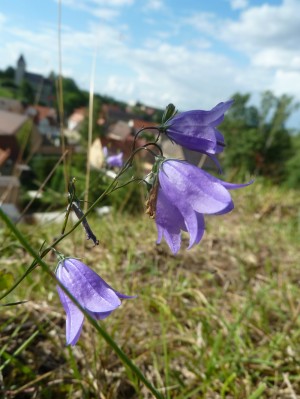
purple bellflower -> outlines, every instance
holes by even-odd
[[[65,258],[61,256],[56,271],[56,275],[58,279],[64,286],[90,314],[95,320],[103,319],[107,317],[117,308],[121,305],[121,299],[133,298],[134,297],[124,295],[116,291],[111,287],[96,273],[83,263],[77,259],[71,258]],[[66,321],[66,341],[67,345],[75,345],[80,336],[84,320],[84,315],[80,310],[58,285],[57,287],[58,293],[62,304],[65,310],[67,316]]]
[[[105,161],[107,159],[108,155],[108,149],[105,145],[102,149],[103,154]]]
[[[235,207],[228,190],[240,188],[249,185],[252,181],[245,184],[233,184],[225,182],[213,176],[199,168],[184,161],[172,160],[161,160],[156,172],[157,174],[148,199],[146,212],[155,219],[158,232],[158,238],[157,243],[161,243],[163,236],[172,251],[175,255],[179,250],[181,245],[181,230],[188,232],[190,237],[188,249],[201,241],[205,229],[204,214],[224,214],[229,212]]]
[[[224,120],[224,113],[229,109],[233,102],[233,99],[225,102],[221,102],[209,111],[199,110],[193,110],[176,114],[175,113],[175,107],[171,104],[169,104],[171,117],[165,121],[163,119],[163,126],[161,127],[161,131],[166,133],[167,136],[174,142],[188,149],[206,154],[211,156],[219,153],[223,151],[225,145],[223,135],[215,128]]]
[[[115,155],[111,155],[107,157],[106,162],[108,166],[113,167],[121,168],[123,164],[123,152],[119,152],[121,153]]]
[[[113,155],[108,155],[108,151],[107,147],[103,147],[103,153],[106,163],[109,167],[114,167],[121,168],[123,164],[123,152]]]

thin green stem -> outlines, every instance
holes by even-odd
[[[66,294],[81,311],[98,332],[104,339],[107,343],[115,352],[124,364],[129,367],[141,382],[151,391],[155,398],[160,399],[165,399],[161,394],[151,383],[144,375],[140,369],[131,361],[123,351],[111,337],[90,315],[82,306],[76,299],[64,286],[57,278],[55,274],[51,271],[50,267],[46,264],[38,254],[31,246],[23,235],[8,217],[0,207],[0,216],[5,223],[19,241],[30,255],[34,258],[36,263],[40,265],[44,272],[46,272]]]
[[[102,200],[104,196],[109,194],[113,191],[123,186],[118,187],[116,186],[117,182],[116,180],[120,175],[121,171],[104,192],[88,210],[74,225],[67,233],[64,233],[67,223],[68,218],[71,208],[69,205],[66,216],[62,230],[61,236],[57,239],[39,255],[41,259],[45,257],[55,246],[67,236],[74,231],[77,227],[91,210]],[[0,300],[1,300],[13,291],[24,279],[27,276],[35,269],[38,263],[35,258],[32,263],[24,274],[17,280],[13,286],[0,296]],[[73,201],[73,195],[70,200]],[[2,214],[1,207],[0,209]]]
[[[69,231],[65,233],[66,228],[68,219],[71,209],[70,204],[71,206],[74,196],[73,194],[69,202],[69,206],[67,209],[66,215],[63,226],[61,232],[61,236],[58,238],[48,247],[39,255],[41,259],[45,257],[54,247],[77,228],[91,211],[98,205],[105,196],[120,188],[125,186],[135,180],[132,180],[118,187],[118,179],[131,167],[134,156],[140,151],[145,150],[149,150],[146,146],[135,149],[123,167],[119,172],[115,178],[102,194],[90,207],[83,215],[73,226]],[[38,263],[36,260],[33,260],[32,264],[20,279],[8,290],[0,297],[0,300],[7,296],[10,293],[22,282],[24,278],[32,272],[36,267]],[[156,143],[150,143],[152,145]]]

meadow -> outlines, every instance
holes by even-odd
[[[228,215],[206,217],[206,233],[200,245],[186,251],[188,240],[185,235],[179,255],[173,256],[166,244],[156,245],[155,223],[144,214],[130,215],[123,210],[101,217],[90,217],[90,222],[101,244],[96,247],[86,241],[81,226],[56,248],[67,255],[79,258],[92,268],[116,290],[137,298],[125,301],[111,316],[100,323],[165,398],[188,399],[204,398],[209,399],[229,398],[242,399],[270,398],[295,399],[300,395],[300,360],[299,284],[300,280],[299,249],[300,227],[299,192],[275,187],[257,179],[253,185],[232,194],[236,208]],[[98,336],[94,328],[86,321],[78,344],[74,347],[65,346],[65,314],[58,297],[55,283],[38,267],[7,297],[1,302],[0,325],[0,375],[1,397],[21,399],[34,398],[50,399],[54,398],[149,399],[153,396],[122,363],[105,341]],[[3,225],[0,230],[1,270],[1,292],[5,292],[25,271],[33,260]],[[61,227],[53,223],[36,226],[22,224],[18,226],[34,248],[40,248],[44,241],[51,242]],[[45,259],[55,270],[56,260],[49,254]],[[12,306],[2,306],[16,301],[28,301]]]

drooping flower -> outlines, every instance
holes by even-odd
[[[106,161],[108,166],[112,167],[116,167],[121,168],[123,164],[123,152],[121,152],[115,155],[111,155],[107,157]]]
[[[174,142],[188,149],[206,154],[210,156],[222,152],[225,145],[223,135],[215,128],[224,120],[224,113],[229,109],[233,102],[233,100],[219,103],[215,107],[208,111],[202,110],[193,110],[176,114],[174,113],[175,108],[172,104],[168,105],[173,109],[170,113],[171,117],[162,124],[161,131],[163,132]]]
[[[163,236],[174,254],[179,251],[181,244],[181,230],[188,232],[190,237],[188,249],[201,241],[205,229],[204,214],[224,214],[232,210],[234,206],[231,196],[228,190],[240,188],[249,185],[252,181],[245,184],[234,184],[225,182],[213,176],[199,168],[184,161],[172,160],[161,160],[159,164],[157,176],[150,192],[147,212],[155,218],[158,232],[158,238],[157,243],[161,243]]]
[[[74,297],[90,314],[95,320],[103,319],[107,317],[117,308],[121,305],[121,299],[134,298],[123,294],[116,291],[111,287],[96,273],[83,263],[77,259],[60,257],[60,260],[57,266],[56,273],[57,278]],[[66,321],[66,341],[67,345],[75,345],[80,336],[84,320],[84,315],[61,288],[57,286],[58,293],[62,304],[65,310],[67,316]]]
[[[114,167],[121,168],[123,164],[123,152],[119,152],[118,154],[109,155],[109,153],[107,147],[103,147],[103,153],[105,161],[107,165],[108,166],[113,168]]]

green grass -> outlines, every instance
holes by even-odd
[[[11,89],[2,87],[0,85],[0,97],[13,98],[15,98],[14,92]]]
[[[154,222],[145,215],[131,216],[116,213],[103,218],[90,218],[101,244],[93,249],[90,243],[84,241],[84,234],[80,227],[57,248],[67,255],[79,257],[116,289],[130,295],[139,295],[136,299],[126,301],[102,324],[124,351],[141,369],[147,377],[166,397],[180,399],[213,398],[295,398],[300,392],[300,361],[299,284],[300,278],[299,255],[300,222],[299,207],[299,193],[283,191],[257,183],[247,188],[233,193],[236,208],[231,214],[206,218],[207,231],[200,245],[188,251],[184,248],[189,240],[184,236],[183,248],[177,256],[172,256],[166,244],[155,246],[156,233]],[[114,353],[87,322],[77,345],[73,348],[65,347],[65,315],[58,298],[54,284],[37,268],[3,303],[28,300],[24,305],[1,307],[0,320],[1,389],[5,398],[127,398],[152,398],[149,393],[121,363]],[[31,259],[4,228],[1,232],[1,289],[11,285],[30,265]],[[40,227],[22,225],[21,229],[37,250],[45,239],[48,244],[59,231],[59,226],[45,225]],[[45,260],[55,268],[55,261],[50,256]]]

